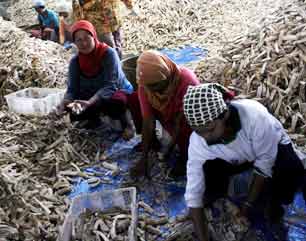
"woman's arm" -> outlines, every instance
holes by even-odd
[[[181,122],[184,116],[185,115],[181,112],[177,113],[176,112],[176,116],[174,120],[174,126],[173,133],[170,144],[169,145],[165,154],[164,158],[168,158],[171,154],[173,151],[177,142],[177,139],[179,135],[180,127]]]
[[[80,70],[77,62],[77,58],[76,56],[71,59],[68,70],[68,74],[67,89],[66,94],[65,92],[64,98],[57,108],[58,115],[59,114],[61,114],[65,112],[67,105],[75,100],[78,94],[79,89],[78,85],[79,81]]]
[[[197,236],[198,240],[203,241],[208,241],[208,232],[207,219],[204,212],[203,203],[203,196],[205,192],[205,174],[203,168],[206,158],[213,159],[205,149],[206,145],[204,147],[201,143],[201,139],[197,134],[193,133],[190,138],[189,151],[188,155],[187,170],[187,180],[185,194],[185,200],[190,212],[190,215],[192,219]]]
[[[254,172],[253,180],[252,181],[248,194],[247,199],[243,204],[241,209],[242,215],[247,216],[248,216],[248,213],[249,209],[253,207],[253,205],[258,198],[263,189],[265,182],[266,178],[265,177]]]
[[[79,93],[79,88],[80,70],[78,62],[78,57],[76,56],[72,58],[69,65],[68,74],[67,90],[65,94],[64,99],[67,99],[72,100],[76,99]]]
[[[141,158],[131,170],[130,172],[132,176],[144,176],[148,177],[150,176],[148,172],[149,170],[149,166],[150,158],[149,153],[151,149],[151,146],[155,129],[155,121],[152,117],[143,119],[142,138],[142,143],[143,147],[142,156]]]
[[[89,101],[92,104],[96,103],[98,100],[105,99],[109,99],[114,93],[118,88],[119,83],[120,73],[121,64],[118,56],[116,52],[112,48],[108,48],[108,49],[102,61],[103,61],[102,68],[104,69],[105,73],[103,81],[103,85]]]
[[[281,132],[275,124],[269,117],[267,112],[267,114],[257,117],[257,121],[253,124],[251,133],[252,145],[253,150],[257,158],[254,161],[254,169],[255,167],[254,176],[249,191],[247,199],[241,211],[245,214],[247,214],[247,209],[252,206],[254,202],[258,199],[259,194],[261,193],[265,183],[265,181],[268,177],[272,177],[272,171],[278,151],[278,145],[280,141],[281,137]]]
[[[155,122],[154,118],[150,117],[143,119],[143,127],[142,131],[143,145],[143,149],[142,158],[147,160],[149,152],[151,148],[152,140],[153,142],[153,137],[155,129]]]
[[[138,89],[138,96],[141,109],[142,119],[142,142],[143,148],[142,153],[142,157],[137,163],[131,170],[131,175],[136,176],[140,176],[144,175],[148,176],[148,172],[147,174],[148,168],[149,158],[149,153],[152,147],[152,144],[155,132],[155,120],[150,104],[147,99],[145,91],[143,86],[139,86]]]

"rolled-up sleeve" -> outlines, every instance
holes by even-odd
[[[272,168],[274,165],[277,156],[278,150],[278,145],[281,139],[283,131],[281,126],[278,126],[269,121],[269,119],[262,118],[262,121],[258,125],[254,127],[253,131],[254,135],[253,140],[253,147],[256,158],[254,162],[255,171],[259,174],[268,177],[272,177]]]
[[[209,156],[209,154],[204,154],[207,152],[204,144],[203,146],[203,141],[200,136],[193,132],[190,138],[190,142],[188,151],[187,174],[187,182],[185,194],[185,199],[186,203],[189,208],[198,208],[203,206],[203,197],[205,189],[205,178],[203,169],[203,165]]]

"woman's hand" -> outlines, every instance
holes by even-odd
[[[71,112],[78,115],[82,113],[90,106],[91,106],[91,103],[89,101],[81,100],[76,100],[72,102],[71,102],[67,104],[66,103],[66,108],[68,108],[72,111]]]
[[[70,100],[66,100],[64,99],[56,108],[54,112],[52,113],[54,113],[59,116],[60,116],[64,115],[67,109],[67,105],[68,105],[73,102]]]
[[[131,176],[138,177],[144,176],[150,179],[150,172],[152,165],[153,161],[156,160],[156,153],[152,151],[150,151],[149,154],[144,156],[131,168],[130,173]]]
[[[82,100],[75,100],[74,103],[82,105],[81,106],[81,110],[82,108],[81,112],[83,112],[91,106],[91,102],[90,101]]]
[[[247,201],[243,202],[245,203],[242,203],[241,207],[234,212],[233,214],[236,218],[236,220],[240,225],[247,226],[249,225],[249,221],[248,216],[249,218],[249,213],[252,207],[253,207],[252,204]]]
[[[246,224],[247,226],[249,222],[248,221],[249,212],[251,207],[246,204],[243,204],[241,208],[240,207],[240,211],[237,216],[239,221],[241,224],[246,226]]]
[[[142,158],[131,168],[130,173],[131,176],[137,176],[135,177],[142,176],[149,176],[149,170],[148,163],[152,163],[150,161],[152,157],[152,154],[150,153],[151,149],[153,133],[154,130],[155,132],[155,121],[154,119],[150,117],[151,118],[146,118],[143,120],[142,133],[142,141],[143,149]]]

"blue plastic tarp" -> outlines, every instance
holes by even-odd
[[[158,50],[161,52],[165,54],[172,60],[176,63],[180,65],[183,65],[188,63],[200,61],[206,57],[207,56],[208,50],[199,47],[189,46],[185,46],[180,48],[174,49],[164,49]]]

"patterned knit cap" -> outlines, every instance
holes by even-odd
[[[189,86],[186,93],[184,97],[184,113],[188,122],[190,126],[197,126],[195,127],[203,126],[212,121],[218,118],[220,114],[227,110],[227,106],[225,102],[223,96],[225,90],[226,92],[226,88],[216,83],[208,83],[195,86]]]

